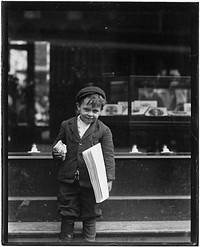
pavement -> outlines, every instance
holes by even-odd
[[[176,244],[180,245],[184,244],[189,245],[191,241],[190,238],[190,229],[191,225],[190,221],[121,221],[109,222],[105,221],[103,222],[97,222],[97,236],[95,245],[97,244],[101,244],[105,245],[106,243],[113,245],[123,243],[121,244],[132,245],[150,243],[151,245],[156,244],[168,245],[169,244],[175,245]],[[60,222],[9,222],[8,227],[9,236],[8,239],[8,243],[12,244],[16,243],[24,245],[26,244],[30,245],[30,243],[45,245],[66,245],[66,243],[62,243],[57,241],[57,234],[60,229]],[[81,235],[82,223],[77,221],[75,224],[74,238],[73,243],[70,243],[70,245],[84,245]]]

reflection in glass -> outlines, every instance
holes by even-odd
[[[152,101],[156,100],[158,105],[158,107],[165,107],[170,111],[184,111],[184,104],[189,103],[190,103],[191,99],[191,90],[189,89],[169,88],[170,89],[162,88],[155,88],[157,89],[151,88],[146,87],[144,88],[139,88],[139,100],[147,100]]]
[[[35,95],[35,125],[38,126],[49,126],[49,76],[50,60],[49,55],[50,57],[49,43],[47,42],[35,42]]]
[[[26,112],[27,112],[26,96],[27,78],[27,66],[28,68],[27,57],[28,55],[26,50],[22,50],[10,49],[10,61],[9,59],[10,65],[10,69],[9,73],[10,77],[8,82],[9,84],[8,88],[12,90],[12,92],[9,92],[9,97],[11,100],[12,97],[12,104],[11,101],[10,101],[9,106],[12,110],[16,111],[17,121],[18,124],[27,124],[27,120],[28,121]],[[15,87],[15,92],[14,90]]]

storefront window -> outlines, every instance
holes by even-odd
[[[191,115],[191,90],[190,77],[182,77],[178,74],[173,76],[151,77],[146,78],[144,77],[133,77],[134,83],[134,87],[138,92],[138,97],[135,101],[133,105],[133,110],[137,116],[141,109],[147,116],[151,115],[160,116],[184,116]],[[144,112],[146,109],[146,113]]]
[[[122,76],[116,76],[114,75],[105,77],[103,87],[108,93],[108,110],[106,107],[101,116],[103,121],[112,129],[115,147],[120,150],[130,151],[132,146],[138,146],[143,153],[160,153],[163,148],[167,146],[173,153],[186,153],[191,151],[191,136],[190,132],[191,124],[191,79],[189,75],[184,77],[176,74],[177,75],[163,76]]]
[[[111,128],[116,149],[130,150],[133,145],[137,145],[145,152],[159,152],[165,144],[175,152],[190,152],[191,148],[190,126],[191,122],[191,80],[190,76],[181,76],[177,68],[169,71],[168,75],[133,75],[127,76],[115,75],[115,73],[104,73],[98,77],[96,84],[106,91],[107,103],[100,116],[105,123]],[[73,77],[59,78],[60,74],[55,71],[58,76],[54,81],[52,70],[51,73],[51,79],[55,85],[51,89],[54,94],[51,98],[51,102],[55,109],[51,112],[51,127],[49,121],[50,115],[50,43],[46,42],[35,42],[30,50],[28,44],[15,43],[10,47],[9,94],[8,98],[9,106],[9,142],[13,141],[12,150],[26,151],[30,150],[32,144],[35,142],[41,151],[50,151],[50,145],[60,129],[56,129],[56,125],[68,117],[67,114],[75,115],[75,108],[70,106],[75,104],[73,95],[77,92],[76,86],[83,87],[84,85],[96,85],[93,81],[89,84],[87,78],[83,83],[81,77],[77,79],[71,72],[69,73]],[[63,69],[66,65],[63,61]],[[60,111],[56,110],[60,107]],[[55,126],[52,124],[54,120]],[[19,144],[23,141],[23,145]]]
[[[27,57],[28,55],[26,50],[22,50],[10,49],[10,55],[9,59],[10,65],[9,78],[9,82],[8,89],[9,87],[8,101],[9,109],[13,111],[15,111],[17,119],[16,120],[18,124],[21,124],[26,125],[28,120],[27,121],[27,116],[26,112],[27,110],[27,106],[25,98],[25,92],[27,85],[27,70],[28,66]]]
[[[109,84],[105,85],[107,94],[107,99],[108,103],[104,108],[101,114],[101,116],[109,116],[124,115],[128,115],[128,100],[127,102],[128,96],[128,81],[126,80],[111,80]]]
[[[49,124],[49,70],[50,66],[49,49],[49,43],[45,42],[35,42],[35,64],[34,68],[35,76],[35,125],[38,126],[48,126]]]
[[[33,143],[38,142],[43,142],[43,139],[49,139],[49,78],[50,60],[49,56],[50,46],[48,42],[35,42],[31,44],[24,41],[10,41],[9,46],[9,65],[8,88],[8,135],[9,151],[25,151],[30,148]]]

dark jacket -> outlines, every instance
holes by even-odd
[[[109,128],[99,120],[93,122],[84,134],[81,139],[78,133],[77,120],[77,116],[68,120],[62,122],[59,134],[54,143],[53,146],[60,140],[67,145],[67,152],[66,159],[60,162],[60,168],[58,173],[58,177],[59,181],[67,182],[71,183],[74,181],[75,173],[78,167],[79,173],[79,182],[81,186],[86,187],[92,187],[86,165],[83,159],[82,154],[83,151],[98,143],[101,143],[105,164],[107,176],[108,181],[115,179],[115,171],[114,148],[112,138],[112,134]]]

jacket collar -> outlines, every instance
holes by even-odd
[[[78,131],[77,121],[77,117],[73,117],[75,118],[72,118],[69,122],[72,132],[73,132],[78,140],[83,140],[93,133],[95,131],[96,127],[97,121],[94,121],[86,131],[83,136],[82,139],[80,137]]]

